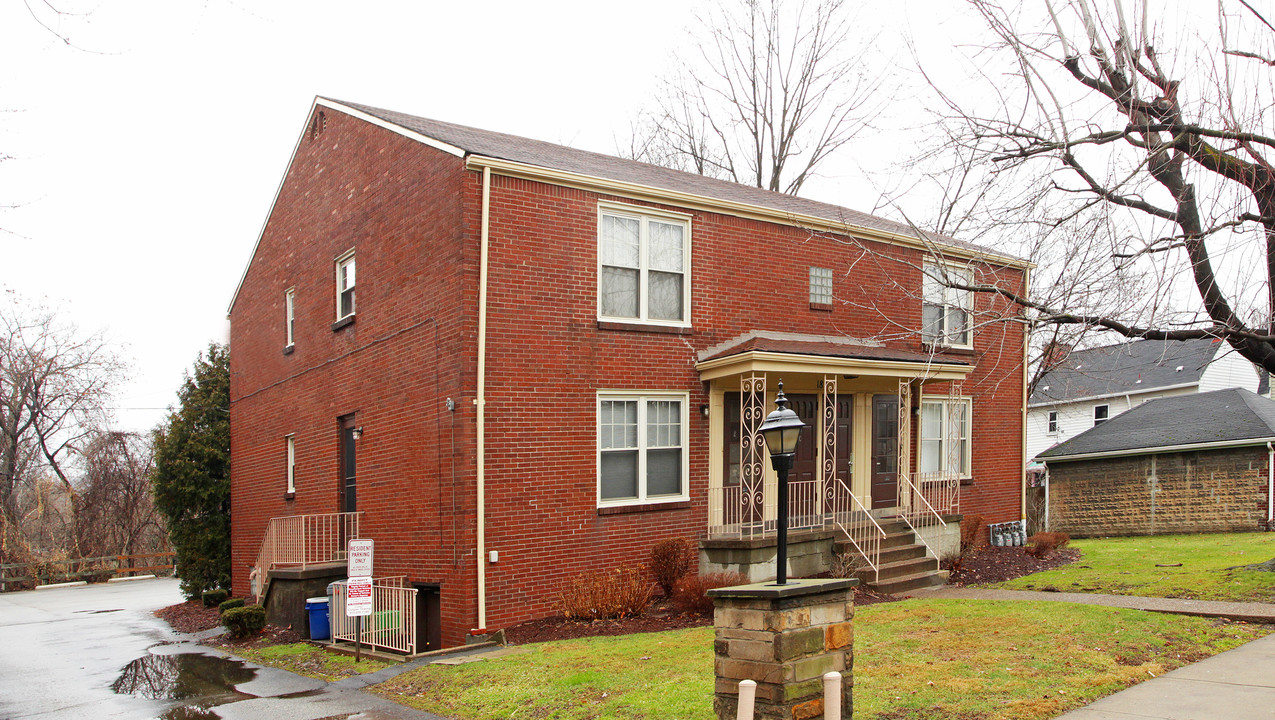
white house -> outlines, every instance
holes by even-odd
[[[1028,399],[1027,460],[1044,451],[1151,399],[1206,392],[1227,388],[1241,388],[1256,392],[1259,388],[1259,376],[1254,366],[1221,340],[1207,338],[1187,341],[1163,341],[1145,340],[1075,351],[1042,378]]]

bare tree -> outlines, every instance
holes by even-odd
[[[1245,0],[1219,0],[1210,9],[1188,4],[1171,13],[1149,3],[1085,0],[1046,2],[1041,9],[1002,6],[987,0],[970,1],[995,38],[991,51],[1005,63],[982,65],[994,88],[979,99],[942,95],[951,144],[981,163],[984,178],[1009,190],[1000,230],[1033,227],[1027,235],[1047,239],[1072,237],[1080,240],[1057,265],[1063,273],[1093,273],[1088,287],[1112,294],[1116,302],[1087,303],[1083,295],[1026,295],[994,284],[957,281],[953,287],[1000,295],[1022,305],[1037,326],[1090,326],[1134,338],[1167,339],[1222,337],[1256,365],[1275,370],[1275,331],[1271,277],[1275,269],[1275,133],[1269,128],[1275,103],[1275,28]]]
[[[0,305],[0,559],[8,558],[21,542],[21,524],[15,501],[19,486],[41,472],[52,476],[69,493],[73,527],[79,512],[77,491],[67,466],[68,457],[102,424],[110,388],[123,367],[100,335],[83,336],[48,310],[20,310],[15,296],[10,292],[6,303]]]
[[[705,32],[694,39],[694,54],[679,59],[677,70],[664,80],[656,104],[632,130],[628,154],[636,159],[795,195],[828,157],[863,131],[879,105],[880,78],[865,73],[864,57],[872,47],[871,38],[851,38],[854,22],[840,0],[725,0],[697,22]]]
[[[78,488],[80,504],[77,532],[79,551],[88,556],[123,554],[168,549],[167,535],[161,518],[155,508],[152,493],[153,450],[149,440],[135,433],[107,431],[92,437],[83,453],[84,477]]]

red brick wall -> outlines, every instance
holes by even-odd
[[[1249,531],[1258,530],[1266,519],[1268,483],[1268,453],[1264,446],[1242,448],[1049,463],[1049,506],[1050,529],[1079,537]]]
[[[444,624],[467,629],[472,623],[474,347],[476,308],[477,245],[463,219],[476,216],[472,199],[477,184],[457,158],[327,109],[325,130],[302,139],[231,314],[233,584],[236,594],[248,592],[247,569],[253,564],[269,517],[339,510],[338,417],[353,413],[365,432],[357,445],[358,509],[364,512],[363,534],[376,540],[376,574],[407,574],[412,581],[440,583]],[[335,332],[335,258],[352,247],[357,251],[356,322]],[[295,351],[284,355],[284,290],[296,286]],[[296,496],[287,501],[285,434],[296,437]],[[457,399],[457,411],[449,414],[443,405],[447,396]],[[457,631],[447,641],[460,642]]]
[[[328,109],[324,133],[302,141],[232,314],[232,432],[235,591],[243,593],[264,527],[271,516],[337,511],[337,417],[355,412],[366,433],[358,445],[359,509],[365,511],[364,533],[377,541],[377,574],[407,574],[412,581],[441,583],[445,644],[456,644],[477,623],[474,557],[474,424],[478,232],[481,174],[464,170],[460,159]],[[847,243],[794,228],[692,211],[692,330],[685,334],[599,329],[597,321],[597,204],[600,199],[642,204],[537,182],[493,176],[491,220],[486,434],[487,549],[500,551],[500,562],[487,566],[489,629],[548,614],[565,578],[585,571],[643,564],[651,545],[674,534],[696,539],[705,531],[710,429],[697,408],[709,399],[694,367],[699,351],[752,329],[877,338],[898,349],[921,350],[919,338],[900,329],[920,326],[921,252],[870,243]],[[596,394],[599,389],[689,392],[690,501],[647,512],[600,512],[596,507]],[[959,357],[977,365],[963,390],[974,397],[974,485],[963,489],[963,509],[994,522],[1018,518],[1021,446],[1022,330],[1018,324],[997,323],[979,329],[973,352]],[[334,257],[352,246],[358,250],[357,323],[334,333]],[[834,268],[834,310],[808,308],[808,268],[812,265]],[[283,356],[283,291],[297,285],[297,348]],[[298,497],[284,501],[284,435],[297,434]],[[459,403],[454,415],[441,408],[449,395]]]

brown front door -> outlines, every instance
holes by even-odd
[[[873,509],[897,506],[898,415],[899,398],[895,395],[875,395],[872,400],[871,493]]]

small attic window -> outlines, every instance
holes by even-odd
[[[314,115],[311,122],[308,133],[311,141],[315,140],[318,135],[322,133],[326,126],[326,116],[324,110],[319,110]]]

